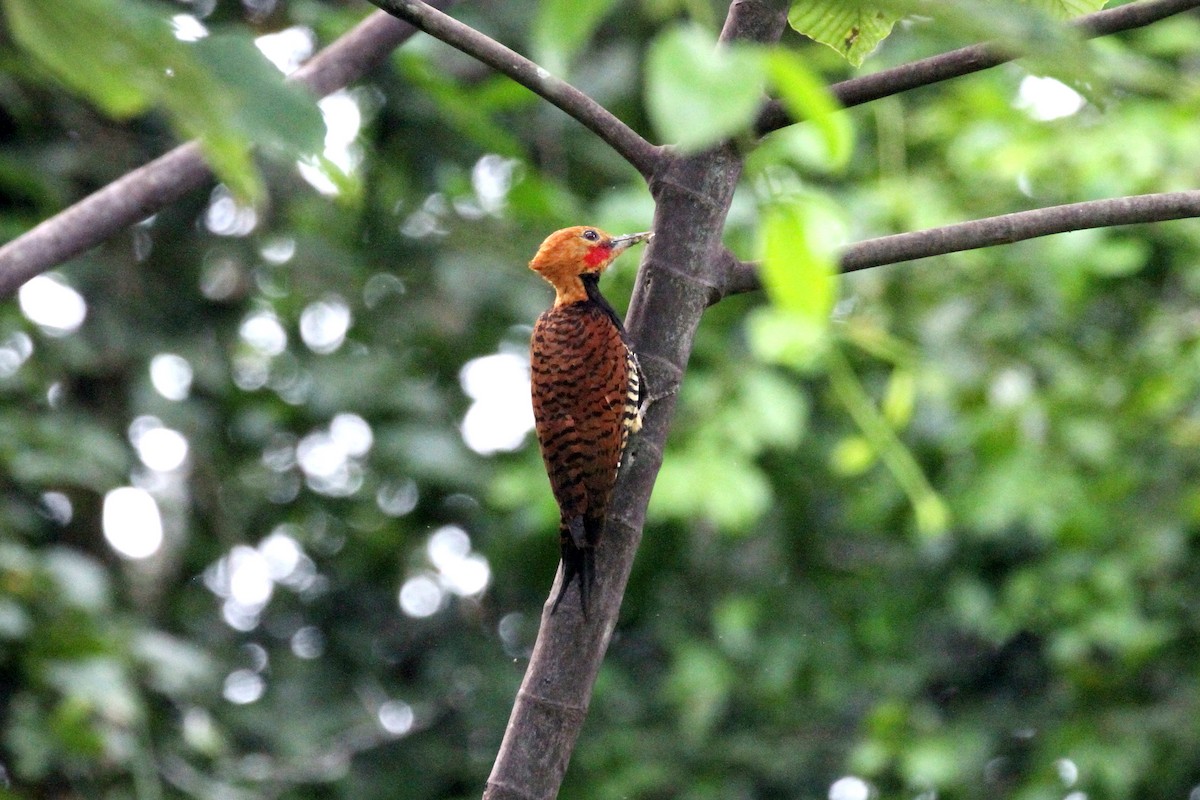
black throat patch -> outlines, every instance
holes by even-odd
[[[589,301],[597,305],[612,321],[624,340],[626,335],[622,321],[613,308],[600,292],[598,284],[599,278],[599,273],[584,273],[580,277],[586,291]]]

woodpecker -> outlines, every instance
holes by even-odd
[[[649,231],[615,237],[595,227],[577,226],[557,231],[546,238],[528,266],[555,287],[555,304],[537,319],[531,339],[531,388],[536,433],[554,497],[560,509],[559,536],[563,576],[551,613],[556,611],[572,581],[578,579],[581,610],[585,618],[594,581],[594,550],[603,532],[608,505],[628,436],[640,428],[644,402],[642,374],[619,317],[597,288],[600,275],[626,248],[651,238]]]

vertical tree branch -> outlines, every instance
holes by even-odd
[[[650,407],[643,430],[632,441],[616,488],[604,538],[596,553],[598,581],[591,617],[584,621],[573,604],[565,604],[552,616],[549,599],[544,607],[538,638],[483,797],[487,800],[547,800],[556,796],[588,708],[593,684],[617,620],[624,591],[641,537],[647,504],[658,472],[675,404],[672,394]],[[655,238],[647,248],[625,325],[639,353],[651,395],[661,395],[678,387],[690,356],[694,334],[716,284],[717,265],[724,262],[720,239],[732,194],[742,170],[742,157],[729,143],[698,155],[669,157],[649,184],[657,203],[654,224]],[[787,6],[783,0],[734,0],[721,37],[723,42],[737,40],[774,41],[783,33]]]

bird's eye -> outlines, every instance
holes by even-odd
[[[594,230],[588,229],[583,232],[582,237],[588,241],[595,242],[599,240],[599,234]]]

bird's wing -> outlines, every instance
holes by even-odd
[[[587,302],[555,308],[540,317],[535,328],[531,349],[532,396],[537,434],[551,485],[565,524],[582,515],[592,544],[599,533],[615,479],[625,433],[624,417],[629,385],[629,366],[624,343],[617,328],[602,310]]]

